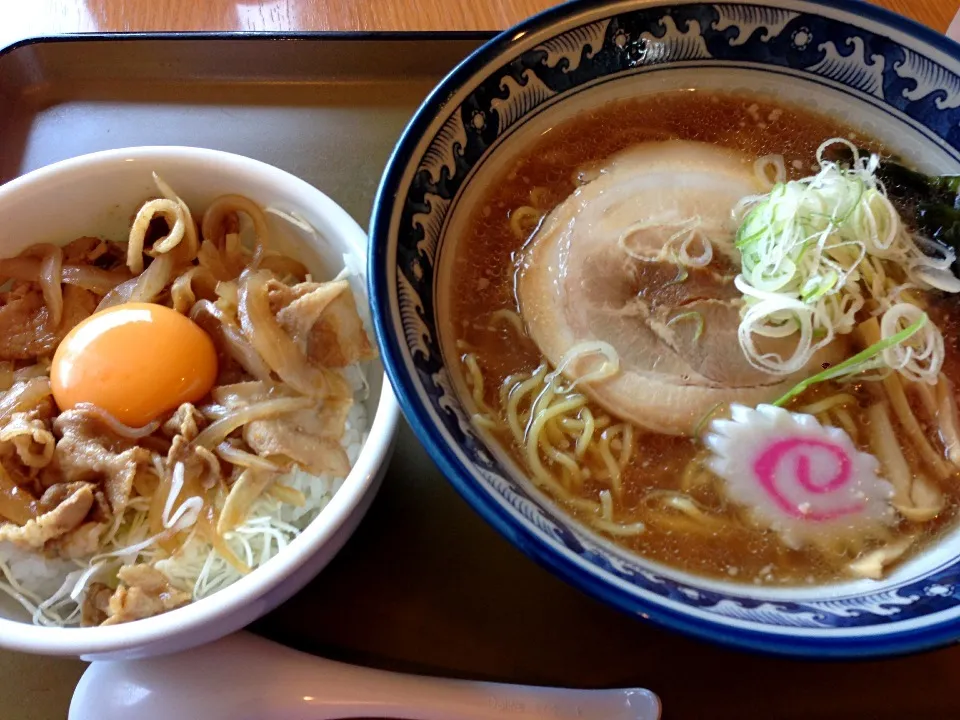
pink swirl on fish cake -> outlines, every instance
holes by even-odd
[[[804,501],[798,503],[790,499],[777,484],[785,462],[794,461],[793,472],[787,477],[808,494],[812,506],[820,497],[841,489],[853,480],[852,459],[845,449],[836,444],[817,438],[799,436],[775,440],[762,450],[753,463],[753,469],[761,486],[782,511],[794,518],[822,522],[861,512],[865,506],[864,502],[823,510],[803,509]],[[827,452],[835,462],[834,474],[814,478],[811,473],[811,452],[817,449]]]

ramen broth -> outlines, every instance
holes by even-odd
[[[606,104],[552,127],[494,181],[479,202],[459,243],[451,272],[452,287],[464,289],[450,294],[452,327],[458,352],[469,354],[484,383],[476,398],[489,409],[499,408],[502,383],[513,374],[534,372],[545,360],[520,321],[515,286],[518,254],[539,220],[572,193],[582,181],[582,174],[617,152],[641,142],[674,138],[703,141],[738,150],[755,158],[771,153],[782,154],[788,178],[799,178],[816,171],[815,152],[824,139],[841,136],[878,152],[882,147],[834,119],[754,97],[679,91]],[[596,526],[594,512],[577,503],[579,498],[595,502],[608,484],[589,479],[577,484],[556,476],[567,492],[549,492],[561,506],[614,541],[646,557],[694,573],[743,582],[782,584],[822,583],[850,577],[843,570],[855,557],[787,546],[775,532],[751,524],[743,509],[730,504],[708,483],[698,483],[690,476],[707,472],[694,461],[705,453],[697,438],[654,434],[635,428],[634,450],[622,470],[620,495],[613,495],[613,514],[619,527],[642,521],[644,532],[623,534]],[[948,502],[935,520],[917,525],[901,518],[893,533],[919,535],[909,551],[915,554],[952,523],[958,498],[956,477],[940,484]],[[954,383],[960,380],[960,365],[955,354],[956,323],[945,303],[930,306],[930,315],[948,337],[944,371]],[[528,456],[507,427],[503,414],[491,409],[485,428],[529,472]],[[846,408],[862,430],[868,427],[863,409],[878,390],[874,382],[842,386],[857,401]],[[662,491],[682,491],[695,501],[696,512],[664,512]],[[788,406],[797,410],[841,389],[833,382],[811,388]],[[591,402],[586,403],[594,418],[618,420]],[[463,366],[465,386],[477,392],[475,376]],[[863,432],[853,439],[860,449],[871,452]],[[903,451],[912,465],[917,460],[907,442]],[[620,452],[623,440],[612,439],[611,452]]]

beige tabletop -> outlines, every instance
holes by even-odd
[[[101,31],[290,30],[491,30],[506,27],[555,3],[545,0],[313,0],[93,0],[0,0],[0,47],[27,37],[65,33]],[[43,658],[0,651],[0,720],[47,720],[64,718],[75,683],[85,667],[76,660]],[[944,32],[958,11],[958,0],[876,0],[879,4]]]
[[[24,37],[58,33],[102,31],[277,30],[482,30],[501,29],[556,3],[546,0],[203,0],[23,0],[0,0],[0,45]],[[879,4],[942,31],[946,30],[958,7],[957,0],[874,0]]]

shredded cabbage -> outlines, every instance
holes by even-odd
[[[821,171],[809,178],[776,184],[769,194],[744,198],[733,211],[742,219],[735,243],[741,254],[742,268],[734,283],[745,299],[738,336],[745,355],[754,367],[776,374],[791,374],[804,368],[817,351],[827,346],[838,335],[850,333],[857,324],[857,314],[866,307],[874,314],[882,315],[901,302],[903,290],[934,288],[956,293],[960,285],[949,269],[956,257],[951,249],[938,247],[938,253],[925,254],[926,243],[908,233],[875,173],[880,162],[877,155],[862,156],[850,142],[837,137],[822,144],[816,154]],[[943,359],[943,341],[938,329],[930,322],[922,335],[925,345],[906,352],[892,348],[883,356],[912,379],[934,382]],[[798,336],[791,356],[760,352],[756,337],[781,338]],[[824,159],[824,149],[837,142],[850,148],[853,159],[849,167]],[[902,312],[886,324],[888,337],[896,333],[899,320],[916,321],[916,313],[907,319]]]

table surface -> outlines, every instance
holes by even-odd
[[[28,37],[79,32],[192,31],[213,30],[274,31],[317,30],[334,31],[491,30],[504,28],[554,4],[546,0],[314,0],[19,0],[0,0],[0,47]],[[48,720],[65,717],[71,691],[84,667],[79,661],[35,657],[0,651],[0,716],[8,720]],[[958,0],[876,0],[880,4],[944,33],[958,11]],[[944,681],[955,673],[946,662],[941,669]]]
[[[33,0],[0,0],[0,45],[25,37],[58,33],[101,31],[298,30],[483,30],[502,29],[556,3],[545,0],[200,0]],[[957,0],[876,0],[879,4],[944,32],[959,7]]]

